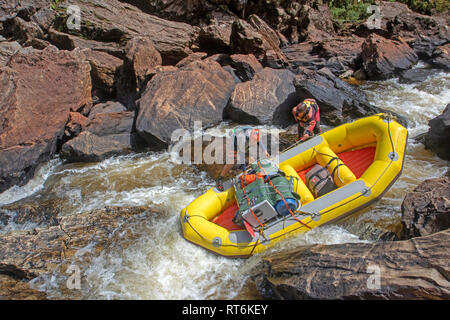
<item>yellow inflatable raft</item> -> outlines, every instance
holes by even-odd
[[[222,192],[212,188],[189,204],[181,213],[181,222],[184,238],[221,256],[246,258],[271,246],[288,235],[292,235],[336,221],[368,206],[381,198],[401,174],[407,141],[407,130],[388,115],[380,114],[348,123],[332,129],[303,143],[295,145],[279,156],[279,167],[289,180],[294,178],[294,188],[300,196],[301,207],[292,215],[263,225],[252,235],[245,229],[232,223],[232,219],[238,207],[236,202],[235,191],[232,185]],[[338,188],[316,199],[304,182],[304,175],[316,164],[327,166],[330,172],[338,166],[339,174],[334,176],[334,181]],[[337,160],[330,163],[331,157]]]

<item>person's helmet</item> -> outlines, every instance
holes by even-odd
[[[293,108],[292,112],[295,119],[301,119],[309,112],[310,104],[311,106],[311,101],[307,99],[306,99],[301,103],[297,105],[297,106]]]

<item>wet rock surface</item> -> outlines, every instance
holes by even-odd
[[[402,204],[402,230],[400,236],[401,239],[407,239],[429,235],[450,228],[450,177],[442,177],[440,178],[427,180],[423,182],[411,192],[407,194]]]
[[[295,89],[293,82],[295,75],[288,70],[283,70],[267,68],[255,74],[252,80],[250,81],[237,84],[225,110],[224,116],[238,123],[251,124],[273,124],[286,126],[294,122],[290,112],[291,108],[299,102],[298,98],[295,93]]]
[[[70,216],[58,217],[55,225],[44,228],[37,228],[32,230],[14,231],[0,235],[0,273],[24,280],[30,280],[41,274],[52,271],[63,263],[68,265],[78,250],[92,244],[94,248],[92,252],[94,256],[100,253],[110,242],[116,232],[127,223],[142,216],[151,214],[152,210],[146,207],[132,207],[128,208],[106,207],[105,208]]]
[[[412,239],[407,241],[329,245],[317,245],[299,248],[273,254],[263,258],[261,263],[254,269],[254,278],[258,289],[263,297],[273,299],[411,299],[448,299],[450,295],[450,289],[448,278],[450,266],[449,257],[450,229],[429,236]]]
[[[92,104],[91,91],[90,64],[83,59],[79,51],[60,51],[55,48],[48,48],[42,51],[28,48],[22,50],[11,57],[6,67],[0,68],[0,91],[4,93],[0,108],[0,168],[0,192],[15,184],[24,184],[34,173],[35,168],[38,164],[51,158],[56,152],[58,141],[62,136],[71,111],[77,111]]]
[[[425,147],[433,151],[440,157],[447,160],[450,160],[450,104],[446,106],[446,107],[442,114],[435,118],[429,121],[430,130],[424,135],[424,141]]]
[[[139,111],[136,122],[137,132],[151,145],[158,147],[166,147],[170,143],[172,132],[177,129],[193,130],[194,121],[202,121],[202,126],[210,126],[219,123],[222,119],[223,110],[227,104],[236,83],[230,74],[221,67],[217,62],[210,60],[203,61],[195,61],[176,71],[159,73],[152,78],[141,98],[139,104]]]
[[[418,62],[418,57],[405,41],[401,38],[397,38],[390,40],[373,34],[362,44],[362,57],[364,69],[371,80],[384,80],[393,77],[401,72],[409,69]]]

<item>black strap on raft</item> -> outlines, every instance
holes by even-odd
[[[338,172],[339,167],[344,166],[346,165],[343,163],[339,163],[339,160],[343,161],[340,158],[336,157],[332,157],[328,163],[327,162],[326,168],[328,168],[330,164],[334,161],[337,161],[338,163],[334,169],[333,170],[331,174],[331,175],[334,180],[334,174],[335,176],[336,172]]]

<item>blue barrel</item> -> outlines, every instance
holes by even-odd
[[[276,203],[275,208],[275,209],[280,215],[284,216],[288,216],[291,214],[290,213],[284,201],[282,200],[280,200]],[[290,198],[285,198],[285,200],[292,212],[294,212],[298,207],[298,202],[296,199]]]

